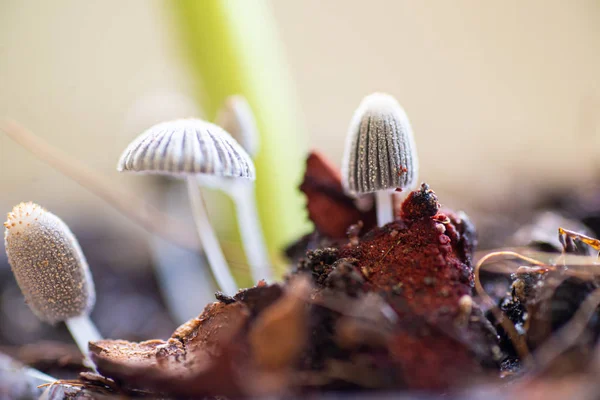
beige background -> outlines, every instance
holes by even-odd
[[[300,101],[312,147],[320,148],[339,165],[347,123],[362,97],[373,91],[389,91],[402,102],[412,121],[421,158],[421,176],[448,200],[467,207],[486,201],[506,204],[511,189],[585,181],[595,175],[600,149],[600,1],[461,1],[270,0]],[[136,133],[157,120],[197,113],[187,96],[193,92],[176,42],[167,2],[143,0],[82,2],[76,0],[46,1],[0,0],[0,114],[18,119],[41,136],[120,184],[142,191],[143,178],[118,175],[114,168],[119,154]],[[96,215],[117,216],[100,201],[28,154],[8,139],[0,135],[0,212],[8,211],[18,201],[34,199],[61,213],[94,208]]]

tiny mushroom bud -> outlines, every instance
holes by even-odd
[[[250,180],[256,179],[254,165],[250,157],[230,135],[217,125],[198,119],[181,119],[155,125],[136,138],[124,151],[117,166],[118,171],[128,171],[160,174],[186,178],[189,196],[198,233],[214,276],[221,289],[229,296],[237,292],[237,286],[232,276],[206,212],[197,180],[198,175],[217,177],[244,178]]]
[[[418,172],[418,162],[412,129],[406,113],[393,97],[386,94],[374,93],[364,99],[355,113],[350,125],[345,150],[342,178],[345,189],[350,195],[359,195],[375,192],[378,220],[380,226],[393,221],[394,213],[392,197],[397,188],[410,192],[416,184]]]
[[[15,277],[28,305],[38,318],[51,324],[64,321],[84,355],[88,352],[88,341],[100,340],[100,336],[88,316],[95,303],[95,293],[93,281],[85,258],[76,239],[66,224],[58,217],[32,202],[18,204],[9,214],[5,226],[5,246],[8,259]]]

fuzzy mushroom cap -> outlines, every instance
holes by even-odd
[[[181,119],[173,121],[164,122],[151,127],[135,139],[122,154],[117,167],[118,171],[130,171],[171,175],[204,174],[225,177],[237,177],[255,180],[255,170],[253,162],[245,150],[225,130],[214,124],[198,119]]]
[[[9,214],[5,226],[5,246],[8,259],[15,277],[28,305],[38,318],[52,324],[89,313],[95,302],[95,290],[87,262],[76,239],[66,224],[59,218],[36,204],[29,202],[17,205]]]
[[[344,188],[349,194],[354,195],[369,193],[381,190],[400,188],[411,190],[416,183],[418,174],[418,159],[412,129],[407,116],[400,104],[390,95],[379,93],[374,93],[363,100],[354,115],[349,128],[342,169],[342,175]]]

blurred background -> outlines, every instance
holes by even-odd
[[[118,174],[115,167],[120,154],[133,138],[155,122],[194,115],[212,120],[223,97],[242,90],[257,113],[263,141],[257,161],[259,210],[273,259],[280,248],[311,229],[304,214],[302,197],[296,194],[307,150],[315,147],[340,166],[347,126],[362,97],[374,91],[385,91],[395,96],[406,109],[415,131],[421,166],[420,178],[430,183],[444,204],[475,214],[515,204],[516,199],[526,204],[542,189],[567,190],[591,183],[598,174],[600,141],[600,2],[593,0],[572,2],[544,0],[491,2],[465,0],[431,3],[383,0],[320,0],[286,1],[270,0],[177,2],[150,0],[83,2],[72,0],[52,1],[0,0],[0,115],[16,119],[40,137],[79,160],[114,183],[185,219],[187,203],[164,197],[165,183],[154,178]],[[155,281],[144,272],[157,260],[152,238],[102,200],[42,162],[4,135],[0,135],[0,212],[8,212],[18,202],[32,200],[53,211],[71,225],[80,238],[99,286],[129,293],[130,310],[147,309],[130,333],[119,331],[119,323],[99,327],[106,336],[134,338],[168,334],[176,322],[199,313],[200,305],[176,317],[166,312]],[[4,292],[3,340],[17,345],[42,338],[33,316],[14,317],[15,309],[28,313],[14,284]],[[247,271],[229,206],[221,204],[219,195],[208,193],[207,201],[226,252],[243,285],[251,282],[242,276]],[[199,302],[211,301],[212,293],[199,284],[183,290]],[[99,297],[98,314],[112,312],[115,305]],[[6,281],[12,279],[2,252],[0,259]],[[127,279],[112,279],[109,270],[129,274]],[[6,318],[21,321],[9,327]]]

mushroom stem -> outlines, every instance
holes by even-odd
[[[253,182],[237,182],[233,189],[228,191],[236,206],[237,217],[242,243],[251,271],[254,283],[263,279],[270,282],[273,278],[273,273],[264,239],[256,204],[255,195],[255,187]]]
[[[94,364],[89,357],[89,341],[95,341],[102,340],[102,337],[88,315],[83,315],[67,319],[65,323],[68,329],[84,357],[84,365],[92,369],[97,372]]]
[[[234,295],[237,291],[237,286],[226,261],[215,233],[211,225],[206,211],[204,205],[200,189],[195,177],[189,175],[186,179],[188,189],[188,193],[198,234],[208,260],[213,275],[218,285],[226,295]]]
[[[415,190],[415,185],[411,185],[411,186],[401,191],[402,192],[394,190],[391,194],[393,206],[392,205],[393,216],[394,220],[401,218],[401,213],[402,205],[412,191]]]
[[[383,226],[393,221],[394,217],[393,191],[387,190],[382,190],[375,192],[376,200],[376,207],[378,226]]]

